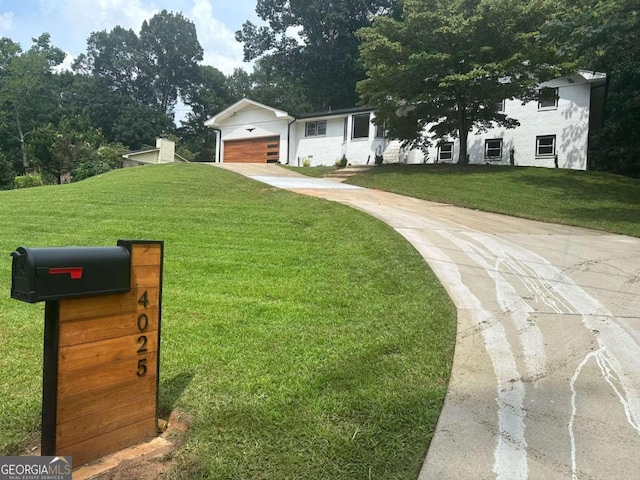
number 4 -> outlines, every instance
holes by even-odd
[[[140,298],[139,298],[137,303],[140,305],[144,306],[144,308],[147,308],[149,304],[148,295],[147,291],[144,291],[144,292]]]

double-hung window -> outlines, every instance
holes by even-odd
[[[451,162],[453,159],[453,146],[454,146],[453,142],[444,142],[439,145],[438,154],[438,162]]]
[[[312,122],[307,122],[305,128],[305,136],[308,137],[318,136],[322,136],[326,135],[326,121],[314,121]]]
[[[548,135],[544,136],[536,136],[536,157],[550,157],[555,156],[556,152],[556,135]]]
[[[498,160],[502,158],[502,153],[503,139],[489,139],[485,141],[485,159]]]

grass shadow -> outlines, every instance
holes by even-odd
[[[159,386],[160,392],[160,398],[159,417],[168,417],[171,412],[175,407],[179,398],[190,383],[195,375],[190,372],[181,372],[167,380],[161,381]]]

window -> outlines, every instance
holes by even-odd
[[[383,125],[376,125],[375,128],[375,138],[384,138],[385,136],[385,126]]]
[[[438,152],[438,161],[445,161],[445,162],[453,160],[453,142],[444,142],[440,144]]]
[[[501,100],[495,104],[495,111],[499,113],[506,111],[505,110],[505,100]]]
[[[556,135],[549,135],[545,136],[536,136],[536,157],[545,157],[554,156],[556,152]]]
[[[503,142],[502,139],[493,139],[485,141],[485,158],[492,159],[502,159],[502,146]]]
[[[326,121],[316,121],[314,122],[306,122],[305,137],[318,136],[322,136],[326,135]]]
[[[365,138],[369,138],[369,125],[370,113],[364,114],[358,114],[352,116],[352,139]]]
[[[542,88],[539,93],[538,109],[555,108],[558,104],[558,88]]]

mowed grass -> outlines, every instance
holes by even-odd
[[[640,237],[640,180],[599,172],[540,168],[473,165],[463,166],[438,164],[440,165],[387,165],[364,172],[350,178],[347,183],[389,191],[418,198],[503,214],[548,222],[578,226]]]
[[[113,246],[118,239],[165,240],[165,257],[160,394],[162,415],[178,408],[190,422],[186,443],[176,454],[176,464],[166,478],[189,479],[297,479],[416,478],[445,396],[452,359],[455,333],[455,311],[446,294],[419,254],[389,227],[360,212],[341,205],[280,190],[205,165],[169,165],[120,170],[69,185],[0,192],[0,304],[0,455],[18,454],[38,436],[42,369],[43,304],[31,305],[9,299],[11,251],[19,246]]]

